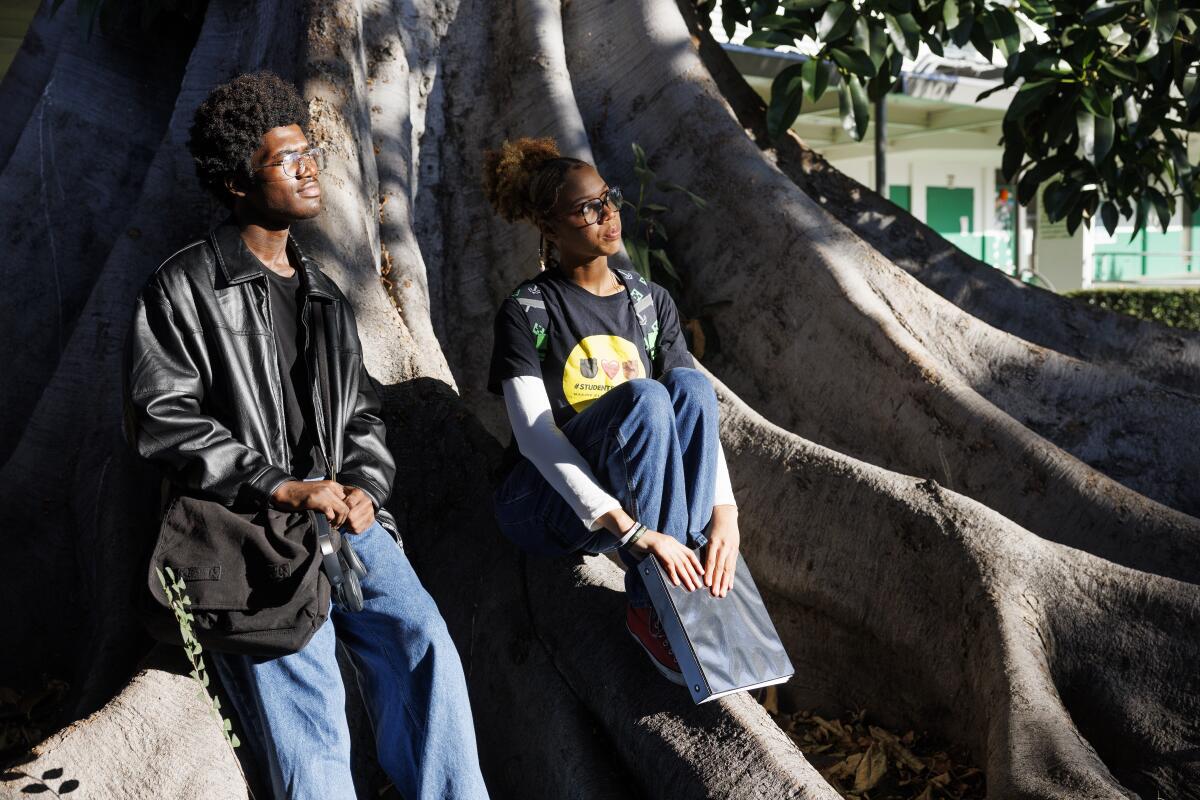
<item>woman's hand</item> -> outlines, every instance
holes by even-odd
[[[707,547],[707,563],[705,571],[705,583],[714,597],[725,597],[733,584],[740,541],[740,535],[737,522],[737,508],[731,505],[714,506],[711,530]]]
[[[671,537],[655,531],[647,530],[630,549],[637,555],[653,554],[662,563],[674,585],[683,587],[690,591],[701,587],[704,570],[699,559],[692,550]]]

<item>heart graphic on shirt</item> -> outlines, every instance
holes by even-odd
[[[604,359],[600,362],[602,367],[607,376],[611,379],[615,378],[620,367],[619,362],[614,359]]]

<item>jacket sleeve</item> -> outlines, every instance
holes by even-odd
[[[376,508],[382,508],[390,495],[395,474],[395,462],[387,447],[385,426],[381,416],[381,401],[374,381],[360,362],[358,386],[354,409],[346,425],[344,435],[342,463],[337,477],[339,483],[360,488],[370,496]]]
[[[127,344],[124,390],[124,431],[129,442],[138,454],[161,467],[176,484],[212,497],[229,506],[239,499],[265,506],[276,488],[292,477],[260,453],[236,440],[226,426],[202,411],[203,383],[194,348],[201,347],[199,333],[184,327],[161,288],[152,282],[138,297]]]

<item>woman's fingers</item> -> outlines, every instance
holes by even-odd
[[[706,586],[715,587],[714,577],[718,571],[718,565],[720,562],[718,551],[718,547],[710,545],[707,549],[706,562],[704,573],[704,581]]]
[[[712,574],[706,575],[711,594],[715,597],[720,597],[721,588],[724,574],[724,558],[718,560],[712,569]]]
[[[737,563],[737,551],[727,554],[723,568],[722,590],[721,595],[723,597],[728,594],[733,585],[735,571]]]

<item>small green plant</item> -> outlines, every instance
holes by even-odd
[[[639,183],[636,201],[626,198],[622,205],[631,209],[633,213],[632,225],[625,229],[629,234],[623,238],[626,250],[636,270],[645,278],[663,283],[659,276],[651,273],[660,272],[672,281],[676,288],[682,288],[682,279],[667,255],[665,248],[668,238],[661,220],[662,216],[670,211],[670,207],[661,202],[651,202],[650,193],[655,190],[665,193],[684,193],[697,209],[707,208],[704,199],[684,187],[670,181],[660,180],[648,166],[645,150],[634,142],[632,146],[635,161],[634,171]]]
[[[200,696],[208,701],[231,748],[236,748],[241,745],[238,738],[232,731],[232,722],[221,714],[220,699],[210,694],[208,690],[210,682],[202,656],[202,647],[192,630],[193,615],[188,611],[191,601],[186,592],[186,585],[182,577],[177,577],[171,568],[167,567],[165,571],[156,568],[158,578],[179,626],[184,649],[192,668],[190,675],[200,684]]]
[[[1129,289],[1101,289],[1070,292],[1069,295],[1089,305],[1178,328],[1200,330],[1200,290],[1169,290],[1133,288]]]

